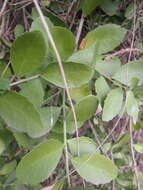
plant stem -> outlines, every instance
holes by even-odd
[[[41,20],[41,21],[46,32],[48,38],[55,53],[56,58],[59,65],[60,70],[63,80],[65,87],[65,88],[67,95],[72,111],[74,119],[76,131],[77,142],[78,150],[78,156],[79,154],[79,141],[78,126],[76,114],[74,106],[71,98],[69,89],[65,74],[64,69],[63,67],[61,58],[55,43],[51,33],[49,29],[49,27],[42,12],[40,7],[37,1],[38,0],[33,0],[34,3]]]
[[[64,143],[65,153],[66,167],[66,173],[68,181],[69,188],[71,186],[69,172],[70,174],[69,169],[69,161],[68,154],[67,139],[67,132],[66,127],[67,129],[66,118],[65,103],[65,90],[63,90],[63,119],[64,133]]]
[[[37,75],[24,79],[14,82],[10,84],[10,87],[21,84],[22,83],[24,83],[32,80],[37,79],[41,76],[40,75]]]

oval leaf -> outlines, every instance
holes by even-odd
[[[5,121],[8,125],[10,127],[20,132],[27,132],[30,136],[35,137],[41,136],[43,134],[41,133],[44,129],[44,128],[41,121],[40,116],[39,114],[31,103],[24,97],[17,93],[13,92],[8,92],[8,93],[2,96],[0,96],[0,115]]]
[[[64,62],[63,65],[64,69],[68,84],[68,87],[72,88],[75,87],[79,87],[84,84],[88,83],[89,79],[90,81],[93,75],[93,70],[89,67],[85,65],[77,63],[68,62]],[[49,65],[42,76],[44,79],[56,85],[57,86],[64,88],[65,87],[64,84],[60,71],[59,66],[57,63],[53,63]]]
[[[96,148],[97,149],[95,142],[91,139],[87,137],[79,137],[77,141],[77,138],[73,138],[69,140],[68,141],[69,149],[71,153],[73,156],[77,156],[78,154],[78,144],[76,143],[79,143],[79,151],[80,155],[86,154],[90,154],[95,153],[97,152]]]
[[[142,85],[143,83],[142,71],[143,69],[143,60],[137,60],[139,61],[134,61],[130,62],[127,64],[122,66],[118,72],[113,76],[113,78],[125,85],[130,86],[131,86],[132,82],[132,79],[137,78],[135,79],[139,79],[139,81],[138,85]]]
[[[80,156],[82,157],[78,157],[72,158],[72,163],[75,168],[81,177],[85,179],[87,181],[91,183],[96,185],[109,183],[109,182],[117,177],[117,170],[116,166],[112,163],[113,162],[105,157],[105,156],[97,154],[88,154],[84,155]]]
[[[58,27],[53,27],[51,31],[52,33],[53,38],[55,42],[59,53],[62,59],[62,60],[66,60],[73,52],[75,48],[75,38],[71,31],[66,28],[62,27],[60,27],[56,26]],[[53,50],[53,48],[51,48],[52,55],[55,56],[55,54]]]
[[[85,39],[86,43],[86,46],[88,46],[94,43],[98,44],[98,53],[101,54],[106,53],[112,50],[118,46],[123,42],[126,33],[126,29],[123,28],[117,25],[113,24],[105,24],[107,25],[100,26],[98,27],[94,30],[88,33]]]
[[[11,48],[11,60],[13,68],[17,76],[21,77],[22,76],[28,75],[34,72],[44,63],[46,51],[46,47],[44,39],[42,33],[39,31],[35,31],[31,32],[27,32],[22,35],[16,39]]]
[[[102,117],[103,121],[107,121],[111,120],[117,115],[120,113],[123,101],[123,93],[122,89],[118,88],[114,89],[112,89],[108,94],[105,100],[103,109],[103,113]]]
[[[79,102],[75,105],[75,110],[79,127],[81,127],[81,126],[84,122],[85,121],[91,118],[96,111],[97,110],[98,102],[97,98],[95,96],[91,95],[88,96],[84,98]],[[70,108],[68,115],[67,116],[67,132],[69,133],[73,133],[75,130],[75,124],[73,114]]]
[[[133,119],[133,121],[135,124],[138,118],[139,110],[139,106],[137,101],[132,91],[128,91],[127,94],[127,100],[126,107],[128,115],[130,115]]]
[[[57,140],[51,139],[40,144],[34,148],[31,152],[24,156],[18,165],[17,169],[16,170],[16,175],[19,180],[24,184],[29,184],[33,185],[43,181],[49,177],[56,167],[58,163],[62,153],[63,148],[63,144]]]

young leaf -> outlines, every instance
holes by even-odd
[[[119,1],[108,0],[107,2],[107,0],[103,0],[103,1],[100,7],[102,8],[102,9],[107,15],[112,16],[117,14],[119,12],[117,12],[119,8],[120,4]]]
[[[65,73],[68,83],[68,87],[72,88],[77,87],[79,87],[89,82],[89,80],[91,80],[94,71],[89,67],[85,65],[77,63],[68,62],[64,62],[63,65]],[[44,79],[62,88],[66,87],[64,85],[64,84],[59,67],[60,66],[56,63],[53,63],[49,64],[44,73],[42,76]]]
[[[112,77],[116,80],[120,82],[125,85],[130,86],[131,86],[132,82],[133,77],[134,78],[139,79],[139,81],[138,85],[142,85],[143,83],[142,71],[143,69],[143,60],[138,60],[136,61],[132,61],[127,64],[122,66],[119,70],[119,71]]]
[[[80,128],[82,124],[87,120],[91,118],[96,111],[97,110],[98,102],[97,98],[95,96],[91,95],[88,96],[82,99],[75,105],[75,110],[77,118],[78,124],[79,122],[79,126]],[[67,132],[69,133],[73,133],[75,130],[75,124],[72,111],[70,110],[72,109],[70,109],[67,116]]]
[[[105,24],[107,25],[100,26],[98,27],[94,30],[88,33],[86,37],[85,36],[86,46],[87,46],[91,45],[95,43],[98,44],[98,54],[101,54],[106,53],[112,50],[118,46],[123,42],[126,33],[126,29],[123,28],[117,25],[113,24]]]
[[[95,87],[98,99],[99,99],[99,100],[101,104],[104,100],[106,96],[110,90],[109,86],[108,85],[108,84],[105,79],[101,76],[101,77],[97,79],[95,83]]]
[[[75,157],[71,159],[73,165],[81,177],[85,179],[87,181],[91,183],[96,185],[109,183],[109,182],[117,177],[117,169],[115,165],[113,164],[111,160],[110,160],[104,156],[99,154],[86,154],[79,157]]]
[[[62,60],[66,60],[73,52],[75,47],[75,38],[71,31],[66,28],[62,27],[53,27],[51,31],[52,33],[53,38],[55,42],[60,55],[62,59]],[[52,47],[51,48],[51,52],[54,57],[55,55],[55,54]]]
[[[114,117],[120,113],[123,101],[123,93],[122,89],[118,88],[114,88],[116,89],[112,89],[108,94],[105,100],[103,109],[103,113],[102,117],[103,121],[108,121],[113,119]]]
[[[127,100],[126,107],[128,115],[130,115],[133,119],[134,124],[135,124],[138,118],[139,110],[138,102],[137,101],[132,91],[128,91],[127,94],[127,98],[126,96]]]
[[[8,92],[7,94],[0,96],[0,115],[5,121],[8,125],[10,127],[20,132],[27,132],[30,136],[35,137],[41,136],[42,135],[41,132],[42,130],[43,132],[44,128],[41,121],[40,116],[39,114],[31,103],[24,97],[17,93],[13,92]]]
[[[20,182],[24,184],[28,184],[35,185],[41,182],[42,182],[49,177],[56,167],[58,163],[62,153],[63,148],[63,144],[57,140],[51,139],[42,143],[37,146],[29,153],[24,156],[18,165],[17,169],[16,170],[16,175]]]
[[[68,141],[69,149],[72,155],[72,156],[76,156],[78,155],[78,151],[77,147],[78,149],[77,143],[79,143],[79,150],[80,156],[84,154],[90,154],[95,153],[97,152],[96,148],[97,149],[95,142],[91,139],[87,137],[81,136],[83,137],[79,137],[78,141],[77,138],[73,138],[69,140]]]
[[[27,75],[28,75],[36,71],[44,62],[46,51],[46,47],[44,39],[40,31],[34,31],[30,32],[27,32],[17,38],[12,45],[10,55],[11,53],[11,60],[13,68],[17,76],[21,77]]]

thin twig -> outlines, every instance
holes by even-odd
[[[82,14],[79,25],[76,37],[76,48],[78,48],[78,45],[80,38],[83,27],[83,26],[85,19],[84,15]]]
[[[130,135],[130,141],[131,151],[133,163],[133,165],[135,173],[136,181],[138,189],[139,190],[141,189],[139,181],[139,178],[137,166],[135,155],[134,149],[133,144],[134,146],[133,137],[133,130],[132,132],[133,122],[131,116],[129,121]]]
[[[0,14],[0,20],[4,12],[9,0],[5,0],[1,9]]]
[[[32,80],[37,79],[41,76],[40,75],[37,75],[24,79],[14,82],[10,84],[10,87],[24,83]]]
[[[125,49],[121,49],[120,51],[114,52],[116,53],[110,54],[105,56],[105,60],[109,60],[115,57],[116,56],[118,56],[122,54],[130,52],[128,53],[133,52],[143,53],[143,50],[136,48],[127,48]]]
[[[63,119],[64,133],[64,145],[65,155],[66,165],[65,163],[66,167],[66,173],[68,177],[67,176],[68,182],[68,186],[71,187],[70,176],[68,175],[69,173],[69,160],[68,153],[67,138],[67,129],[66,131],[67,127],[66,117],[65,102],[65,98],[66,100],[65,94],[65,90],[63,90]]]
[[[76,114],[75,110],[71,97],[67,81],[64,70],[62,63],[62,61],[59,53],[55,43],[53,39],[52,35],[49,29],[49,27],[46,21],[39,5],[37,1],[38,0],[33,0],[34,3],[41,20],[42,23],[46,32],[48,38],[52,46],[56,56],[57,61],[59,65],[60,70],[63,80],[65,87],[65,88],[67,95],[72,111],[74,119],[76,131],[77,142],[78,150],[78,156],[79,154],[79,141],[78,126]]]

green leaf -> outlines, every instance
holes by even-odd
[[[44,91],[40,80],[38,79],[30,81],[27,83],[22,83],[24,84],[20,85],[21,89],[20,94],[24,96],[33,104],[37,107],[41,106],[41,105],[43,102],[44,95]]]
[[[74,99],[75,101],[79,101],[86,96],[93,94],[92,93],[90,88],[89,85],[86,84],[82,86],[77,88],[70,88],[70,94],[73,100]]]
[[[96,44],[94,44],[90,46],[81,50],[75,52],[69,57],[67,61],[69,62],[73,62],[78,63],[85,64],[89,66],[92,66],[92,63],[95,57],[97,48],[95,45]]]
[[[20,147],[24,147],[22,148],[28,149],[32,148],[33,144],[31,139],[27,136],[25,135],[27,134],[19,133],[15,133],[13,134],[19,146]]]
[[[75,168],[81,177],[83,178],[87,181],[91,183],[96,185],[109,183],[109,182],[117,177],[117,170],[116,166],[112,163],[112,161],[105,157],[105,156],[97,154],[86,154],[79,157],[72,158],[72,163]]]
[[[130,86],[131,86],[132,82],[133,77],[134,78],[139,79],[139,81],[138,85],[142,85],[143,83],[142,71],[143,69],[143,60],[136,60],[138,61],[133,61],[128,63],[128,64],[122,66],[119,70],[119,71],[112,77],[116,80],[120,82],[125,85]]]
[[[118,72],[118,71],[121,67],[121,62],[119,58],[114,58],[109,60],[105,60],[101,59],[104,57],[98,57],[100,58],[97,57],[96,61],[95,59],[95,67],[94,67],[96,71],[97,71],[102,75],[104,75],[110,77],[117,72]]]
[[[41,18],[39,17],[37,17],[32,23],[30,30],[31,31],[36,31],[34,30],[38,31],[37,30],[41,31],[41,33],[42,33],[45,40],[46,46],[49,47],[49,40],[46,32],[45,31],[43,24],[41,21]],[[53,24],[48,17],[45,17],[46,22],[48,25],[50,29],[51,31],[54,26]]]
[[[91,13],[95,8],[101,4],[103,0],[81,0],[81,7],[84,14],[86,16],[90,14],[91,14]]]
[[[42,9],[43,12],[45,16],[47,16],[52,22],[55,26],[67,27],[68,29],[68,27],[63,20],[62,21],[60,17],[59,17],[51,11],[48,9]]]
[[[5,121],[8,125],[10,127],[20,132],[27,132],[30,136],[34,137],[38,137],[43,135],[43,130],[45,130],[42,124],[39,113],[36,110],[32,104],[24,97],[17,93],[13,92],[8,92],[8,93],[2,96],[0,96],[0,115]]]
[[[133,119],[134,124],[135,124],[138,118],[139,110],[139,106],[137,101],[132,91],[128,91],[127,94],[127,98],[126,96],[127,100],[126,107],[127,110],[127,114],[131,116]]]
[[[0,156],[6,148],[5,142],[1,139],[0,140]]]
[[[119,150],[120,153],[120,149],[122,149],[122,147],[126,145],[130,140],[130,134],[126,133],[124,134],[123,134],[113,146],[112,149],[115,153],[116,152]]]
[[[66,28],[62,27],[53,27],[51,31],[52,33],[53,38],[56,44],[56,46],[60,55],[62,59],[62,60],[66,60],[69,56],[71,56],[75,48],[75,38],[71,31]],[[52,47],[51,48],[51,52],[54,57],[55,55],[55,53]]]
[[[17,38],[24,33],[24,29],[23,25],[19,24],[17,24],[14,30],[15,38]]]
[[[10,84],[9,80],[2,78],[0,78],[0,91],[8,90],[10,88]]]
[[[17,164],[16,160],[14,160],[4,165],[0,171],[0,175],[6,175],[10,173],[15,169]]]
[[[126,29],[125,29],[120,26],[113,24],[105,24],[107,25],[100,26],[98,27],[94,30],[88,33],[85,39],[86,43],[86,47],[87,46],[91,45],[95,43],[98,44],[99,48],[98,50],[98,54],[101,54],[106,53],[112,50],[118,46],[123,42],[126,33]]]
[[[83,85],[84,84],[88,83],[89,80],[91,80],[94,71],[89,67],[85,65],[77,63],[68,62],[64,62],[63,65],[63,66],[67,80],[68,84],[68,87],[72,88],[75,87],[79,87]],[[44,79],[56,85],[57,86],[64,88],[65,87],[64,85],[63,78],[62,78],[58,63],[52,63],[48,65],[48,66],[45,70],[44,74],[42,76]]]
[[[81,136],[83,137],[79,137],[77,140],[77,138],[73,138],[69,140],[68,139],[68,144],[70,152],[71,152],[72,156],[78,156],[78,142],[79,144],[79,152],[80,156],[84,154],[88,154],[97,153],[97,152],[96,148],[97,149],[96,145],[94,141],[88,137],[87,137]]]
[[[95,87],[98,99],[99,99],[99,100],[101,104],[104,100],[106,96],[110,90],[109,86],[105,79],[104,80],[104,76],[103,78],[102,76],[98,78],[95,83]]]
[[[51,139],[42,143],[37,146],[29,153],[24,156],[18,165],[18,166],[16,170],[16,175],[19,180],[24,184],[28,184],[35,185],[41,182],[42,182],[50,176],[56,167],[60,159],[62,152],[63,148],[63,144],[57,140]]]
[[[21,77],[22,76],[28,75],[34,72],[39,68],[41,67],[44,62],[45,58],[46,51],[46,47],[44,39],[40,31],[33,31],[31,32],[27,32],[17,38],[12,45],[10,55],[11,53],[11,60],[13,68],[17,76]]]
[[[143,152],[143,144],[134,144],[134,148],[137,152],[142,154]]]
[[[103,113],[102,117],[103,121],[107,121],[112,120],[115,116],[119,114],[121,110],[123,101],[123,93],[122,89],[118,88],[114,88],[116,89],[112,89],[108,94],[104,102]]]
[[[98,106],[98,101],[96,97],[92,95],[88,95],[90,96],[85,97],[78,102],[75,106],[75,110],[79,126],[80,128],[82,124],[87,120],[91,118],[96,111]],[[73,133],[75,130],[75,124],[73,114],[71,109],[70,109],[67,116],[67,132],[69,133]],[[84,109],[85,108],[87,109]]]
[[[135,3],[130,3],[126,9],[125,13],[125,17],[128,19],[132,19],[132,18],[134,14],[134,6],[137,6],[133,4]]]
[[[98,190],[93,187],[85,187],[87,188],[83,187],[73,187],[75,188],[71,188],[67,190]]]
[[[116,15],[120,5],[119,1],[108,0],[107,2],[107,0],[103,0],[103,1],[100,7],[102,8],[102,9],[107,15],[111,16]]]

